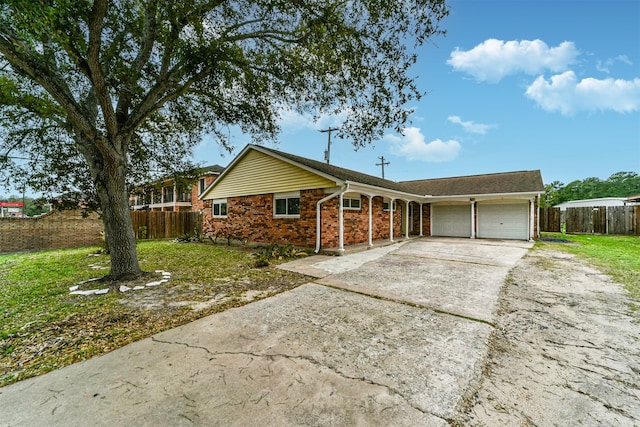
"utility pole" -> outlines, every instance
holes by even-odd
[[[325,149],[324,157],[328,165],[330,162],[330,156],[331,136],[331,132],[338,130],[338,128],[327,128],[329,129],[319,130],[319,131],[324,133],[328,133],[328,143],[326,151]]]
[[[380,156],[382,157],[378,157],[381,161],[381,163],[376,163],[377,166],[381,166],[382,168],[382,176],[383,180],[385,178],[384,167],[385,165],[389,165],[390,163],[389,161],[385,162],[384,156]]]

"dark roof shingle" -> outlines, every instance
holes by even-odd
[[[297,163],[343,181],[350,181],[386,189],[402,192],[407,192],[405,188],[402,184],[392,181],[361,173],[355,171],[310,159],[287,153],[262,146],[259,146],[259,149],[267,151]]]
[[[400,184],[404,187],[404,191],[416,194],[438,196],[472,195],[489,194],[518,193],[529,193],[544,192],[544,186],[539,169],[538,170],[523,171],[445,178],[417,180],[401,182]]]

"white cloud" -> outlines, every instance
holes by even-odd
[[[609,67],[613,66],[615,62],[621,62],[628,65],[632,65],[632,61],[625,55],[619,55],[614,58],[608,58],[607,60],[603,61],[598,60],[596,64],[596,69],[599,71],[604,72],[608,74],[611,72]]]
[[[346,110],[340,114],[336,115],[323,114],[316,118],[311,114],[307,113],[301,114],[292,110],[283,108],[279,111],[280,117],[278,123],[283,129],[296,131],[305,129],[314,130],[333,128],[337,128],[341,127],[347,117],[349,112]]]
[[[640,110],[640,77],[632,80],[612,79],[613,78],[602,79],[586,78],[579,81],[573,71],[568,71],[561,74],[552,76],[548,82],[543,76],[538,77],[527,89],[526,95],[547,111],[556,111],[566,115],[570,115],[580,111],[585,111],[589,112],[610,110],[621,113],[626,113]]]
[[[448,119],[450,122],[458,124],[462,126],[464,130],[470,133],[479,134],[486,134],[489,129],[495,127],[495,125],[479,124],[472,121],[464,121],[458,116],[449,116]]]
[[[426,142],[424,136],[419,128],[413,127],[404,128],[404,135],[398,136],[389,134],[385,136],[385,140],[389,141],[391,152],[396,155],[404,157],[410,160],[417,160],[431,162],[446,162],[455,159],[458,155],[461,149],[460,144],[454,140],[443,141],[439,139],[434,140],[430,142]]]
[[[455,71],[461,71],[469,74],[479,81],[485,81],[491,83],[496,83],[506,76],[521,73],[532,75],[539,74],[546,70],[554,72],[559,72],[567,70],[569,65],[575,62],[579,52],[575,47],[573,42],[566,41],[555,47],[549,47],[541,40],[504,41],[495,39],[488,39],[470,50],[464,52],[457,47],[450,55],[450,59],[446,62],[453,67]]]

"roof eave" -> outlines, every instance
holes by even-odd
[[[525,192],[519,192],[497,193],[470,194],[451,195],[439,196],[430,196],[430,200],[431,199],[435,201],[442,200],[446,200],[478,198],[494,198],[498,197],[503,198],[516,197],[521,198],[526,197],[539,196],[545,191],[527,191]]]
[[[421,195],[413,193],[409,193],[377,186],[347,180],[344,184],[349,184],[351,189],[356,190],[363,190],[362,193],[374,195],[389,196],[396,198],[401,198],[411,200],[418,200],[427,198],[432,196],[425,195]]]

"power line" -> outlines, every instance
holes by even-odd
[[[385,179],[384,166],[390,164],[390,162],[385,162],[384,156],[380,156],[382,157],[378,157],[381,161],[381,163],[376,163],[377,166],[381,166],[382,168],[382,178]]]
[[[327,148],[325,151],[325,155],[324,157],[328,165],[330,162],[330,155],[331,137],[331,133],[334,131],[339,130],[339,128],[327,128],[329,129],[319,130],[319,131],[324,133],[328,133],[328,143]]]

